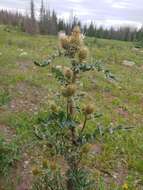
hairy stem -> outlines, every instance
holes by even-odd
[[[77,74],[76,73],[75,71],[73,74],[72,81],[72,83],[75,83]]]
[[[81,130],[81,132],[82,134],[86,126],[87,120],[87,115],[85,114],[84,122]]]
[[[72,99],[68,99],[67,106],[67,114],[68,114],[72,117],[75,113],[74,107],[74,103]],[[76,142],[76,132],[75,127],[71,127],[70,130],[71,130],[71,134],[72,144],[74,145],[78,144]]]
[[[67,109],[66,107],[67,111],[67,117],[68,119],[69,111],[69,98],[67,98]]]

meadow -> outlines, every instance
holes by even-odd
[[[143,70],[143,49],[137,49],[132,42],[126,42],[93,38],[86,38],[85,40],[92,57],[102,61],[104,68],[109,69],[116,77],[116,81],[106,79],[102,72],[93,71],[87,73],[82,76],[80,84],[80,91],[88,95],[95,105],[95,110],[103,115],[100,118],[88,123],[87,131],[91,131],[97,127],[98,134],[89,156],[82,160],[83,164],[90,169],[92,174],[97,182],[98,190],[121,190],[125,189],[134,190],[143,190],[143,146],[142,142],[143,132]],[[44,152],[41,145],[33,133],[33,129],[40,117],[44,117],[48,111],[48,106],[49,102],[57,92],[59,87],[56,81],[51,74],[50,67],[42,68],[36,67],[33,62],[36,60],[46,59],[57,48],[58,38],[51,36],[42,36],[38,35],[32,36],[21,32],[16,29],[8,29],[4,26],[0,26],[0,190],[22,190],[21,186],[26,186],[31,184],[32,178],[31,167],[43,156]],[[55,60],[53,64],[57,65],[68,65],[67,60],[60,58]],[[132,65],[124,65],[125,61],[135,63]],[[59,157],[59,162],[64,168],[64,164]],[[85,100],[88,102],[88,98]]]

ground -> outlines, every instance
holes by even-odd
[[[108,133],[103,136],[99,135],[95,143],[92,147],[90,156],[82,162],[92,169],[93,174],[97,180],[99,187],[97,189],[121,190],[124,184],[128,184],[128,189],[133,190],[143,190],[143,147],[142,143],[143,131],[143,77],[143,50],[134,48],[134,44],[130,42],[126,42],[88,38],[86,43],[90,49],[90,53],[94,58],[102,60],[105,68],[110,70],[117,77],[117,82],[107,80],[102,73],[96,71],[84,74],[80,86],[80,90],[87,92],[86,101],[91,100],[94,102],[96,111],[103,114],[102,119],[89,123],[88,129],[89,131],[98,126],[104,126],[104,129],[110,126],[116,127],[121,125],[125,130],[118,130],[113,133]],[[56,49],[58,42],[56,37],[48,36],[30,36],[15,30],[5,31],[1,25],[0,30],[0,151],[2,146],[8,146],[9,153],[0,163],[0,170],[1,174],[0,181],[0,189],[9,190],[27,190],[31,184],[31,168],[35,158],[37,160],[40,153],[36,151],[36,140],[33,134],[33,128],[36,122],[38,115],[43,112],[48,111],[48,102],[53,99],[53,95],[57,92],[58,85],[50,73],[50,68],[42,68],[36,67],[33,63],[34,60],[44,59]],[[60,59],[53,63],[59,65],[61,64],[66,65],[66,60]]]

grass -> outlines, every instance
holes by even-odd
[[[112,125],[115,127],[121,124],[124,128],[133,127],[131,130],[119,130],[112,134],[108,133],[102,137],[100,136],[96,139],[102,146],[102,150],[100,154],[84,159],[83,163],[92,168],[95,177],[99,183],[99,190],[107,189],[112,190],[121,190],[124,183],[127,183],[130,190],[143,190],[143,147],[142,142],[143,130],[142,126],[143,120],[142,116],[143,110],[143,90],[142,86],[143,82],[143,50],[135,50],[133,43],[110,40],[87,38],[86,43],[89,47],[92,56],[103,61],[105,68],[110,69],[118,79],[118,83],[113,83],[105,79],[102,73],[96,71],[89,74],[85,74],[82,78],[80,89],[88,93],[87,102],[89,98],[95,103],[96,111],[103,113],[102,120],[98,119],[93,123],[89,123],[88,132],[99,125],[107,128]],[[38,68],[33,65],[33,60],[44,59],[54,51],[57,46],[57,38],[52,36],[30,36],[24,33],[12,30],[9,32],[4,31],[4,26],[0,26],[0,126],[5,125],[10,130],[14,130],[16,135],[16,147],[20,150],[21,160],[23,153],[23,146],[27,144],[30,155],[33,155],[33,151],[30,145],[36,141],[32,131],[33,127],[36,123],[38,117],[48,111],[48,101],[53,99],[53,95],[57,92],[58,85],[50,74],[50,68]],[[125,60],[133,61],[137,64],[131,67],[127,67],[121,63]],[[53,64],[66,64],[66,60],[60,59]],[[10,179],[10,169],[15,167],[11,166],[7,173]],[[11,150],[12,143],[10,141],[8,146]],[[110,176],[101,171],[106,171]],[[8,185],[6,189],[10,189],[10,185]],[[1,151],[1,143],[0,148]]]
[[[8,104],[9,100],[10,102],[10,97],[9,93],[5,90],[1,90],[0,95],[0,106],[7,104]]]

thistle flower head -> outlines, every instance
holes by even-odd
[[[86,59],[87,59],[88,55],[88,49],[85,47],[81,47],[79,51],[78,57],[79,57],[80,62],[81,62]]]
[[[80,34],[81,33],[80,28],[79,26],[75,26],[73,29],[73,33],[76,34]]]
[[[65,67],[64,72],[65,77],[70,78],[72,78],[73,74],[73,72],[70,68],[66,68]]]
[[[62,93],[64,97],[69,97],[74,95],[76,91],[76,85],[74,84],[70,84],[68,85],[64,88],[62,89]]]
[[[70,45],[74,46],[73,45],[76,47],[77,45],[77,48],[81,46],[82,44],[83,46],[83,40],[80,34],[76,35],[72,34],[69,39],[69,41]]]
[[[94,111],[94,106],[91,104],[89,104],[85,106],[83,110],[86,115],[89,115],[93,113]]]
[[[60,39],[60,44],[63,49],[67,49],[69,45],[69,40],[68,36],[62,36]]]
[[[70,43],[71,44],[75,46],[81,46],[83,43],[83,39],[79,26],[75,26],[71,35],[69,39]]]

